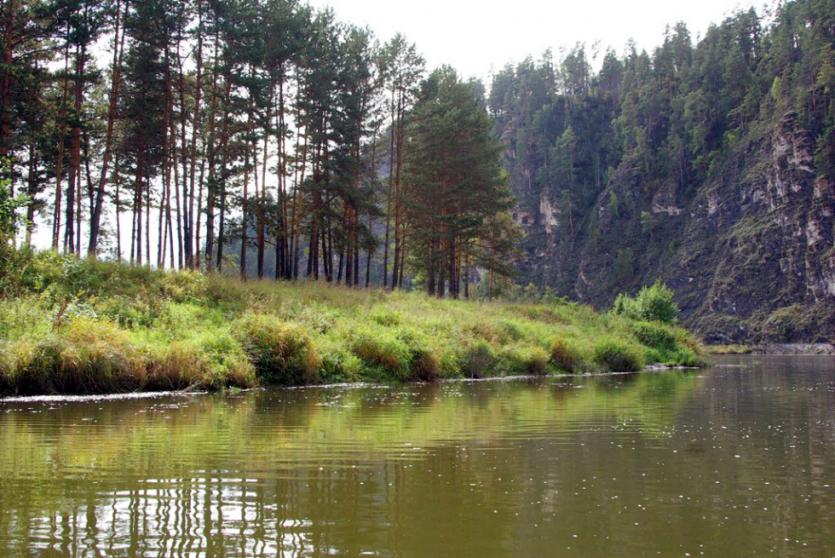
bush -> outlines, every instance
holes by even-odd
[[[523,330],[520,324],[513,320],[501,320],[497,323],[500,329],[499,336],[500,341],[505,342],[517,341],[523,337]]]
[[[197,271],[183,270],[181,271],[162,274],[160,281],[160,287],[165,296],[177,302],[188,302],[198,300],[205,296],[207,289],[207,276]]]
[[[400,324],[401,318],[397,312],[381,307],[374,307],[370,313],[369,316],[373,321],[382,326],[396,326]]]
[[[324,336],[317,340],[317,347],[322,359],[322,365],[319,378],[324,382],[329,383],[350,382],[360,380],[363,367],[363,361],[346,347],[341,339],[335,336]]]
[[[398,338],[389,331],[381,330],[369,331],[363,330],[355,334],[351,344],[351,351],[369,366],[376,369],[385,376],[393,376],[399,379],[405,379],[409,366],[410,359],[409,348]]]
[[[547,351],[540,347],[532,345],[517,345],[506,348],[502,354],[506,373],[513,375],[543,375],[547,373],[549,355]]]
[[[594,349],[594,361],[599,365],[610,371],[623,372],[627,372],[640,371],[644,366],[644,360],[640,352],[629,346],[620,342],[607,339],[596,342]]]
[[[265,315],[249,314],[238,321],[233,328],[234,336],[241,342],[244,351],[252,364],[259,379],[269,384],[296,385],[310,384],[316,380],[321,361],[307,333],[299,326],[278,321],[275,317]]]
[[[762,329],[765,339],[769,341],[782,342],[788,342],[797,341],[803,338],[803,334],[808,328],[808,310],[802,305],[797,304],[789,306],[782,307],[775,310],[770,314],[763,324]]]
[[[82,318],[76,318],[56,332],[48,335],[32,348],[31,357],[18,363],[19,368],[15,376],[16,391],[20,393],[53,393],[88,394],[141,389],[145,383],[145,364],[141,354],[129,341],[127,333],[111,323]]]
[[[581,357],[575,345],[567,340],[558,338],[553,341],[551,352],[551,362],[558,368],[567,372],[572,373],[576,371],[581,362]]]
[[[461,370],[466,377],[473,378],[480,378],[491,375],[489,373],[496,363],[496,355],[491,345],[483,340],[479,339],[472,343],[465,351],[462,361]]]
[[[616,297],[613,307],[613,312],[635,320],[658,321],[666,323],[672,323],[676,321],[679,310],[673,299],[674,295],[673,290],[657,280],[651,287],[643,287],[635,298],[630,297],[622,293]]]
[[[437,356],[429,350],[425,349],[417,349],[413,351],[410,367],[410,379],[414,379],[422,381],[434,381],[440,376],[440,362]]]
[[[667,327],[658,323],[648,322],[638,322],[632,325],[632,329],[635,335],[640,342],[645,345],[662,351],[672,351],[676,350],[677,345],[675,333]]]
[[[547,372],[547,368],[549,357],[548,351],[540,347],[531,347],[527,353],[524,361],[526,368],[528,374],[535,375],[545,375]]]

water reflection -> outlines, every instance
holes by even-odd
[[[57,404],[0,403],[0,555],[73,556],[409,556],[680,555],[831,555],[835,547],[835,491],[835,363],[826,359],[749,359],[721,361],[744,367],[719,367],[704,371],[629,375],[530,382],[470,382],[417,386],[275,390],[228,396],[169,397],[160,399]]]

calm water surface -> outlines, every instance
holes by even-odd
[[[49,403],[0,402],[0,556],[476,556],[835,556],[835,359],[828,357],[728,357],[707,370],[559,380],[458,383],[419,386],[271,390],[233,395],[168,397],[140,400]]]

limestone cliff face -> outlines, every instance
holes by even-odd
[[[786,114],[770,131],[736,145],[703,183],[682,188],[675,179],[656,180],[628,161],[621,162],[588,214],[569,216],[580,230],[573,236],[564,234],[567,215],[556,195],[557,184],[532,193],[517,165],[511,179],[520,202],[516,217],[529,234],[520,270],[524,278],[554,288],[559,292],[599,306],[607,306],[619,291],[634,291],[660,277],[676,291],[684,322],[712,342],[767,341],[832,341],[835,337],[835,185],[820,176],[815,167],[812,137],[798,125],[793,114]]]

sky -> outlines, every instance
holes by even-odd
[[[694,39],[703,35],[711,23],[717,23],[737,9],[755,6],[759,12],[764,0],[570,0],[406,0],[309,0],[312,6],[333,8],[339,20],[370,28],[384,41],[399,31],[415,44],[431,68],[450,63],[464,77],[476,77],[488,81],[491,74],[509,62],[519,62],[529,55],[536,58],[550,47],[559,58],[560,48],[569,48],[579,41],[590,46],[599,41],[602,55],[608,45],[621,54],[628,40],[633,37],[638,47],[650,51],[662,42],[665,25],[682,21],[686,23]]]

